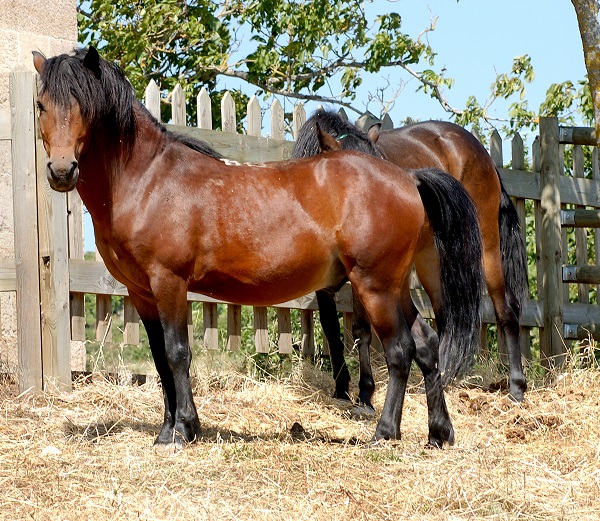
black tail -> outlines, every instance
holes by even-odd
[[[515,311],[519,317],[523,300],[527,297],[529,288],[526,249],[521,234],[521,227],[517,212],[508,194],[501,183],[501,196],[499,214],[500,248],[501,248],[502,265],[506,288],[515,300],[512,304]]]
[[[423,169],[415,171],[418,182],[418,189],[434,234],[435,244],[440,260],[440,276],[442,303],[442,316],[438,321],[438,333],[440,338],[439,369],[444,381],[448,382],[462,375],[471,367],[479,347],[479,336],[481,320],[480,306],[483,286],[481,235],[475,207],[470,197],[461,184],[447,173],[432,169]]]

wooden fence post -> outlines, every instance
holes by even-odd
[[[22,392],[30,388],[43,389],[41,344],[40,287],[38,256],[38,241],[34,107],[34,79],[29,71],[13,71],[9,77],[9,83],[11,114],[11,144],[12,166],[13,204],[15,235],[15,255],[17,302],[17,336],[19,389]]]
[[[516,134],[513,138],[511,143],[512,161],[512,170],[525,170],[525,158],[523,141],[520,135]],[[525,199],[515,198],[515,205],[521,227],[520,233],[521,239],[526,248],[527,241],[526,218]],[[519,337],[520,343],[520,349],[522,356],[531,361],[531,343],[530,332],[531,328],[525,327],[520,327],[520,333]],[[528,292],[525,298],[529,298]]]
[[[161,112],[160,95],[160,91],[158,86],[154,80],[151,80],[147,86],[145,92],[144,104],[150,113],[159,121],[161,121]]]
[[[73,292],[70,296],[71,332],[71,371],[85,371],[86,367],[86,352],[85,343],[86,338],[85,329],[86,322],[85,313],[85,294]],[[67,193],[68,217],[69,259],[84,260],[83,241],[83,204],[78,192],[75,190]]]
[[[291,313],[289,308],[277,308],[278,334],[278,349],[281,354],[291,354],[293,351],[291,328]]]
[[[203,87],[197,97],[197,124],[198,128],[207,129],[212,130],[212,105],[209,94],[204,87]]]
[[[172,124],[176,125],[185,126],[186,124],[186,98],[185,93],[182,88],[179,82],[175,87],[171,95],[171,105],[172,111],[171,116]]]
[[[558,125],[557,117],[550,118],[540,118],[540,143],[541,163],[540,176],[541,200],[540,204],[543,248],[541,258],[542,272],[540,293],[543,297],[543,319],[544,327],[540,335],[541,362],[548,367],[561,366],[564,361],[565,351],[562,337],[563,327],[562,247],[560,212],[560,194],[559,189],[560,159]]]
[[[285,132],[284,123],[284,112],[278,99],[275,99],[272,104],[270,108],[271,137],[275,139],[284,139]]]

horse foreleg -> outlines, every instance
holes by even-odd
[[[141,297],[129,290],[129,295],[142,321],[146,330],[155,366],[160,379],[163,394],[164,404],[164,419],[163,424],[155,444],[166,443],[173,438],[174,417],[176,410],[176,396],[173,375],[166,358],[164,332],[159,318],[158,311],[153,303],[148,300]]]
[[[353,304],[352,329],[355,345],[358,343],[360,369],[358,405],[363,405],[368,407],[374,409],[371,401],[375,390],[375,383],[373,377],[370,356],[370,346],[372,338],[371,325],[365,310],[355,291],[353,289]]]
[[[169,415],[165,414],[165,419],[169,419],[162,428],[154,445],[172,445],[176,448],[180,448],[186,443],[190,443],[198,439],[201,431],[197,411],[194,403],[189,376],[189,370],[191,362],[191,354],[187,329],[187,288],[183,281],[170,273],[166,273],[151,282],[164,336],[164,355],[159,354],[161,363],[166,362],[167,369],[163,369],[167,376],[171,390],[167,394],[168,398]]]
[[[316,291],[321,326],[329,344],[333,375],[335,383],[335,391],[333,397],[345,400],[350,400],[349,391],[349,387],[350,375],[344,357],[344,345],[341,339],[340,330],[337,314],[337,310],[334,298],[334,291],[330,289]]]

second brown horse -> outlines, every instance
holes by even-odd
[[[519,338],[519,319],[522,301],[527,294],[527,263],[517,213],[501,182],[497,171],[489,155],[479,141],[470,133],[456,124],[438,121],[416,123],[388,131],[379,132],[379,125],[374,125],[365,133],[334,112],[320,109],[302,127],[294,149],[293,157],[306,157],[334,149],[357,150],[385,159],[404,168],[414,169],[431,167],[448,172],[461,183],[475,203],[483,241],[483,265],[486,284],[496,315],[499,330],[506,338],[510,373],[509,380],[509,393],[516,400],[522,402],[527,385],[522,365]],[[335,397],[348,398],[349,373],[344,360],[344,347],[341,339],[334,300],[334,287],[317,292],[321,323],[329,344],[336,387]],[[360,365],[359,402],[371,407],[371,400],[374,390],[369,351],[371,328],[359,302],[355,303],[353,333],[359,347]],[[438,264],[434,244],[432,240],[417,256],[416,269],[420,279],[430,297],[436,294]],[[413,305],[405,314],[418,346],[425,346],[435,341],[435,335]],[[438,302],[432,299],[437,325],[444,319]],[[463,268],[467,273],[472,269],[465,260]]]

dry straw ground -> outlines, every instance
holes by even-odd
[[[154,453],[151,446],[163,416],[159,385],[121,386],[100,380],[92,384],[78,384],[72,394],[17,395],[13,384],[0,385],[0,520],[30,519],[41,520],[183,520],[305,520],[462,519],[589,520],[600,518],[600,373],[595,370],[571,371],[544,388],[532,389],[523,405],[511,404],[503,393],[465,387],[449,389],[448,401],[458,443],[444,450],[426,449],[427,419],[425,400],[416,379],[405,401],[402,441],[368,445],[378,418],[353,420],[349,408],[330,399],[330,378],[302,363],[291,377],[267,382],[250,379],[230,368],[199,367],[195,391],[198,410],[205,429],[202,441],[167,459]],[[380,411],[385,388],[385,371],[380,371],[376,405]]]

